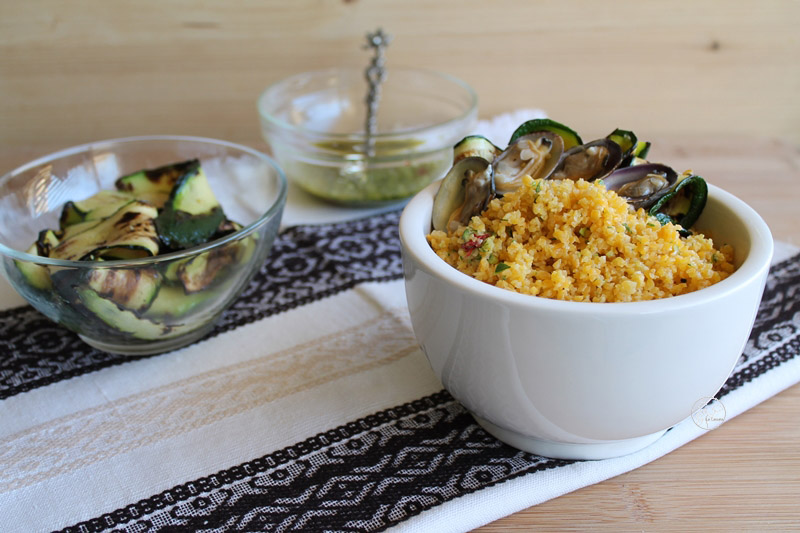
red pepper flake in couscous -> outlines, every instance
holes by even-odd
[[[683,237],[679,235],[680,226],[670,224],[662,225],[642,209],[633,212],[624,198],[606,189],[602,184],[568,180],[534,180],[525,176],[523,186],[517,191],[492,200],[486,210],[453,233],[434,231],[428,236],[429,243],[440,257],[459,270],[479,280],[516,292],[555,299],[590,302],[623,302],[655,299],[683,294],[707,287],[725,278],[734,271],[732,247],[726,244],[715,250],[712,240],[699,234]]]

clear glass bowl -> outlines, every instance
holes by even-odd
[[[381,87],[373,155],[368,155],[366,127],[368,85],[363,70],[340,68],[302,73],[283,80],[267,88],[258,99],[258,106],[263,134],[274,156],[290,178],[307,191],[326,200],[349,205],[379,204],[407,198],[445,174],[452,164],[452,146],[471,131],[477,121],[477,95],[466,83],[448,75],[432,71],[390,67],[385,81]]]
[[[172,136],[151,136],[104,141],[72,148],[40,158],[0,177],[0,256],[3,273],[15,289],[34,307],[49,318],[78,333],[85,342],[104,351],[134,355],[152,354],[175,349],[197,340],[209,331],[224,309],[234,301],[266,259],[277,233],[286,199],[287,182],[282,170],[266,155],[246,147],[212,139]],[[193,158],[199,158],[207,178],[227,217],[243,225],[243,229],[207,244],[186,250],[147,258],[98,262],[61,260],[36,256],[25,253],[43,229],[59,229],[59,217],[64,202],[83,200],[101,190],[114,188],[114,181],[122,175]],[[126,279],[145,274],[158,280],[158,292],[149,307],[131,310],[114,302],[113,297],[100,299],[87,290],[90,278],[99,271]],[[204,275],[212,276],[205,288],[188,293],[180,281],[180,271],[207,260]]]

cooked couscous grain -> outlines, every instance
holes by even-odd
[[[494,199],[480,216],[473,217],[468,225],[450,233],[435,230],[427,237],[435,252],[452,266],[477,279],[516,292],[555,299],[591,302],[622,302],[654,299],[683,294],[707,287],[725,278],[733,272],[733,248],[726,244],[715,250],[712,240],[699,234],[681,238],[678,226],[671,224],[662,225],[643,210],[632,211],[625,200],[599,183],[567,180],[535,180],[525,177],[523,186],[516,192]]]

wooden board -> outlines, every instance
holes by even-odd
[[[756,3],[713,0],[583,2],[575,0],[429,2],[425,0],[264,0],[217,2],[194,1],[3,0],[0,9],[0,144],[28,145],[43,140],[66,146],[103,138],[152,133],[194,134],[241,141],[259,136],[254,99],[265,86],[292,73],[335,65],[365,66],[369,55],[361,48],[365,33],[381,25],[395,37],[386,57],[390,65],[409,65],[445,71],[464,79],[478,91],[483,117],[523,107],[537,107],[582,131],[604,131],[616,127],[670,134],[734,132],[800,141],[800,31],[800,3],[790,0],[767,0]]]
[[[796,531],[800,526],[800,427],[797,422],[800,411],[800,386],[795,386],[694,441],[652,463],[630,472],[539,505],[497,521],[477,530],[483,532],[520,531]]]

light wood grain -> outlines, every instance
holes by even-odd
[[[800,427],[797,422],[800,411],[800,386],[795,386],[660,459],[641,468],[528,509],[478,529],[483,532],[543,530],[594,531],[784,531],[800,529]]]
[[[266,85],[292,73],[334,65],[365,65],[369,56],[361,49],[364,33],[381,25],[396,37],[387,55],[389,65],[411,65],[446,71],[464,79],[478,90],[483,117],[522,107],[538,107],[580,130],[606,131],[616,126],[667,134],[736,132],[800,141],[800,107],[795,103],[800,90],[800,3],[792,0],[765,0],[758,3],[720,0],[682,0],[668,3],[621,0],[615,2],[478,0],[432,2],[424,0],[263,0],[218,2],[202,1],[3,0],[0,9],[0,144],[26,145],[43,140],[70,145],[104,138],[151,133],[184,133],[244,141],[258,136],[254,99]]]

